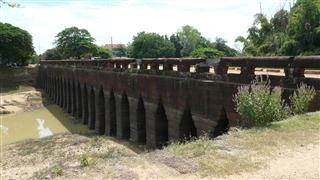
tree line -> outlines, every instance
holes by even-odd
[[[255,15],[254,21],[252,25],[248,30],[248,36],[239,36],[235,41],[243,44],[243,49],[238,51],[228,46],[223,38],[217,38],[213,41],[204,37],[196,28],[188,25],[182,27],[175,33],[170,36],[160,34],[153,32],[139,32],[128,45],[126,49],[122,49],[123,53],[132,58],[184,57],[217,58],[225,56],[250,56],[313,55],[320,55],[320,0],[298,0],[289,11],[282,9],[275,13],[272,18],[268,19],[266,15],[260,13]],[[24,65],[30,62],[34,62],[38,59],[66,59],[70,58],[75,59],[86,59],[92,57],[110,58],[112,55],[109,50],[99,46],[94,43],[95,40],[87,30],[74,27],[67,28],[57,34],[54,43],[55,47],[36,57],[32,41],[32,36],[26,31],[10,24],[0,22],[0,65],[6,65],[11,64]]]

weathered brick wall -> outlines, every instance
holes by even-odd
[[[320,69],[320,57],[314,57],[274,57],[272,58],[222,58],[219,63],[215,65],[215,74],[209,73],[209,65],[205,60],[199,59],[147,59],[137,60],[133,59],[88,61],[42,61],[39,70],[38,83],[54,101],[68,112],[82,120],[83,123],[100,134],[110,135],[140,143],[146,143],[151,146],[158,146],[165,143],[169,140],[176,140],[188,135],[196,136],[206,132],[213,132],[219,127],[225,128],[225,126],[242,124],[239,115],[235,112],[232,97],[236,92],[239,85],[246,84],[255,78],[254,71],[255,67],[281,68],[285,69],[286,77],[270,76],[272,86],[281,86],[284,90],[284,97],[292,92],[301,81],[317,88],[317,95],[310,110],[319,110],[320,104],[320,79],[303,77],[305,68]],[[242,68],[239,75],[227,74],[228,66],[237,66]],[[190,72],[190,67],[196,65],[196,72]],[[178,70],[173,72],[175,65]]]

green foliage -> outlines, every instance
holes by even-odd
[[[292,112],[295,114],[301,114],[307,112],[309,106],[316,94],[315,89],[312,87],[302,83],[290,98],[290,99],[292,106]]]
[[[212,48],[199,48],[195,50],[191,53],[192,58],[193,57],[198,58],[209,59],[218,58],[224,56],[224,53],[216,49]]]
[[[32,36],[26,31],[17,27],[10,25],[12,24],[2,23],[0,21],[0,65],[8,65],[12,64],[23,65],[27,65],[29,60],[31,60],[33,56],[34,52],[34,50],[32,42]]]
[[[96,56],[107,59],[107,58],[111,58],[111,51],[108,49],[102,47],[96,46],[95,49],[96,47],[95,53],[94,51],[93,55]]]
[[[93,54],[97,51],[97,47],[94,43],[93,45],[94,39],[86,29],[80,29],[76,27],[71,27],[65,29],[59,33],[57,34],[56,38],[57,38],[55,42],[57,46],[57,49],[61,52],[65,59],[66,58],[76,58],[80,59],[80,58],[89,54]]]
[[[44,52],[41,56],[41,59],[46,60],[59,60],[63,59],[62,53],[56,48],[51,48],[53,49],[49,49]]]
[[[174,44],[175,50],[175,56],[176,58],[180,58],[181,56],[181,51],[183,47],[182,46],[180,42],[180,40],[178,36],[174,34],[173,33],[170,37],[170,41]]]
[[[175,49],[173,44],[166,38],[155,33],[151,33],[140,32],[138,35],[133,38],[133,42],[129,45],[128,49],[128,53],[129,57],[138,58],[149,58],[170,57],[174,57]]]
[[[63,168],[59,166],[53,166],[55,167],[51,168],[51,174],[55,176],[62,176],[63,174]]]
[[[198,48],[202,47],[206,47],[203,45],[206,44],[206,39],[202,37],[200,32],[192,26],[186,25],[187,26],[183,26],[179,31],[178,29],[177,36],[179,37],[179,41],[182,46],[181,53],[182,56],[185,57],[190,56],[192,52],[193,51]]]
[[[269,84],[260,84],[255,81],[249,86],[242,86],[238,88],[238,93],[234,95],[234,101],[236,104],[236,111],[244,118],[248,120],[255,125],[261,126],[268,125],[272,122],[277,121],[284,119],[289,116],[290,112],[289,108],[284,103],[281,99],[281,91],[278,87],[270,91],[270,87]]]
[[[248,34],[247,38],[239,36],[236,41],[243,43],[243,52],[248,55],[258,56],[285,55],[320,55],[320,0],[298,0],[291,10],[289,12],[282,9],[278,11],[270,21],[262,14],[257,14],[254,21],[253,26],[248,29]]]
[[[90,162],[89,164],[89,159],[87,155],[83,154],[82,156],[81,154],[80,160],[80,164],[82,167],[86,167],[89,166]]]

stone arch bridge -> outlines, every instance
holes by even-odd
[[[263,79],[270,78],[272,86],[280,86],[283,90],[283,98],[287,99],[300,82],[314,86],[317,91],[316,97],[312,103],[309,111],[319,110],[320,104],[320,79],[306,76],[308,71],[318,73],[320,69],[320,57],[269,57],[247,58],[222,58],[218,61],[198,59],[121,59],[96,60],[92,61],[84,60],[41,61],[39,68],[38,85],[43,88],[52,100],[66,111],[79,119],[91,129],[95,129],[98,134],[103,134],[133,141],[139,143],[145,143],[150,146],[161,146],[169,140],[176,140],[186,137],[197,136],[208,131],[213,137],[225,132],[230,126],[245,124],[234,110],[233,96],[237,91],[238,86],[247,84],[259,75]]]

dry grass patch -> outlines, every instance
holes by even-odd
[[[238,129],[235,131],[230,131],[228,135],[224,135],[212,140],[206,137],[201,137],[198,139],[185,143],[176,142],[171,144],[163,150],[167,152],[183,158],[191,159],[199,166],[197,174],[201,176],[207,176],[222,177],[243,172],[249,172],[266,166],[266,159],[276,157],[279,153],[277,152],[284,152],[290,149],[294,149],[300,146],[305,146],[309,144],[314,144],[319,143],[320,116],[320,112],[318,112],[291,117],[283,121],[272,123],[270,126],[262,128],[242,129]]]

